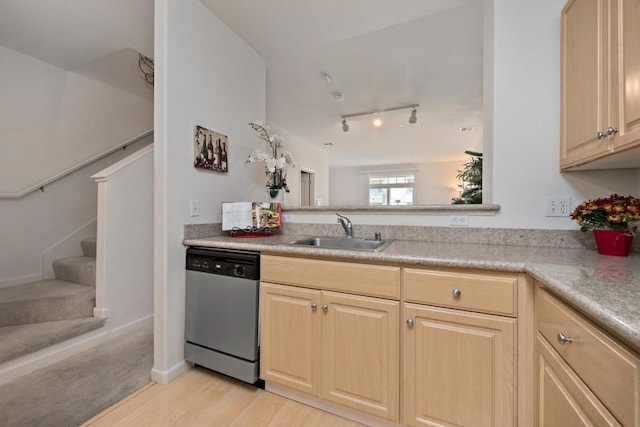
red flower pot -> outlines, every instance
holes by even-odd
[[[630,232],[625,230],[593,230],[598,252],[599,254],[617,256],[628,256],[634,235]]]

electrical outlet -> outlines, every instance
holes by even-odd
[[[189,208],[190,216],[193,217],[199,216],[199,200],[190,200]]]
[[[571,211],[571,198],[547,198],[545,201],[545,217],[566,217],[570,215]]]
[[[468,220],[468,215],[449,215],[449,226],[467,226],[469,225]]]
[[[291,222],[291,216],[288,214],[283,214],[282,217],[282,221],[283,223],[287,223]]]

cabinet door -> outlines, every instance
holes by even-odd
[[[536,356],[537,360],[536,377],[536,426],[552,427],[609,426],[616,426],[620,425],[579,378],[546,341],[542,335],[538,334]]]
[[[261,287],[261,346],[260,375],[263,380],[275,383],[317,396],[319,392],[320,352],[320,292],[296,287],[276,285],[262,282]]]
[[[323,292],[323,302],[327,307],[327,311],[322,313],[323,377],[322,397],[327,400],[393,421],[398,421],[399,391],[399,302],[375,298],[348,295],[331,292]]]
[[[609,74],[610,64],[607,54],[609,45],[608,30],[608,0],[570,0],[562,11],[561,101],[561,169],[582,164],[603,156],[609,152],[610,137],[597,139],[597,133],[614,124],[616,119],[609,117],[610,78]]]
[[[613,106],[620,109],[619,114],[618,133],[613,140],[614,144],[614,150],[618,151],[640,146],[640,7],[640,3],[636,0],[613,0],[612,5],[613,17],[619,17],[620,21],[612,19],[613,29],[619,29],[618,33],[623,39],[614,45],[610,49],[620,49],[618,56],[611,59],[616,61],[616,75],[614,75],[614,87],[618,87],[620,103]],[[616,8],[621,8],[618,14]]]
[[[408,321],[404,326],[404,423],[414,426],[514,426],[516,421],[515,370],[515,349],[516,319],[412,304],[404,304],[404,320]]]

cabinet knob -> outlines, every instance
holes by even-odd
[[[454,288],[456,289],[453,289],[452,294],[456,298],[461,296],[461,292],[458,288]]]
[[[323,312],[327,312],[328,310],[328,306],[329,305],[325,304],[323,306],[322,304],[322,308],[321,306]]]
[[[596,134],[596,138],[599,140],[611,135],[612,135],[618,132],[618,129],[611,127],[609,127],[603,131],[598,131]]]
[[[310,305],[312,310],[315,311],[317,310],[317,304],[315,303],[311,303],[311,305]]]
[[[406,322],[407,322],[408,327],[412,328],[414,324],[414,320],[412,318],[408,318]]]
[[[568,336],[567,336],[561,332],[560,331],[557,335],[557,339],[558,341],[561,345],[570,344],[573,342],[573,338]]]

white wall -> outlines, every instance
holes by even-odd
[[[417,171],[415,190],[415,204],[450,204],[452,198],[458,196],[458,182],[456,175],[467,160],[456,161],[423,163],[411,164],[398,164],[342,168],[330,168],[330,184],[329,191],[331,205],[366,205],[368,201],[367,191],[359,186],[361,172],[369,172],[399,170],[413,170]]]
[[[3,94],[0,101],[0,194],[15,194],[50,177],[152,128],[153,120],[153,100],[151,96],[139,96],[95,79],[96,70],[91,70],[95,75],[91,77],[75,72],[71,72],[10,49],[0,46],[0,85]],[[138,60],[131,58],[132,63],[134,67]],[[80,71],[88,75],[88,68]]]
[[[266,119],[265,62],[256,52],[224,25],[197,0],[155,0],[155,102],[155,204],[154,233],[155,237],[154,284],[155,304],[154,311],[155,361],[152,377],[159,382],[167,382],[184,370],[184,267],[185,249],[182,244],[184,224],[220,222],[220,203],[224,201],[258,199],[265,195],[263,170],[243,164],[255,144],[255,135],[247,123]],[[221,174],[193,168],[193,125],[200,125],[229,136],[229,174]],[[200,200],[200,217],[189,218],[189,203],[191,199]]]
[[[544,198],[554,196],[571,197],[574,205],[587,198],[615,193],[638,193],[637,170],[599,171],[559,173],[560,73],[560,13],[565,0],[544,0],[533,2],[526,0],[496,0],[495,4],[493,98],[493,143],[493,201],[503,207],[491,225],[499,227],[556,228],[577,228],[571,220],[564,218],[545,218],[543,214]]]
[[[38,190],[20,199],[0,199],[0,286],[41,280],[43,272],[42,257],[52,248],[62,243],[71,235],[95,219],[97,210],[97,184],[89,177],[98,171],[130,154],[141,147],[151,142],[153,134],[128,147],[126,151],[120,150],[101,160],[85,167],[44,187],[44,193]],[[77,245],[74,252],[67,252],[64,256],[81,256],[81,247]],[[64,255],[56,251],[58,257]]]

